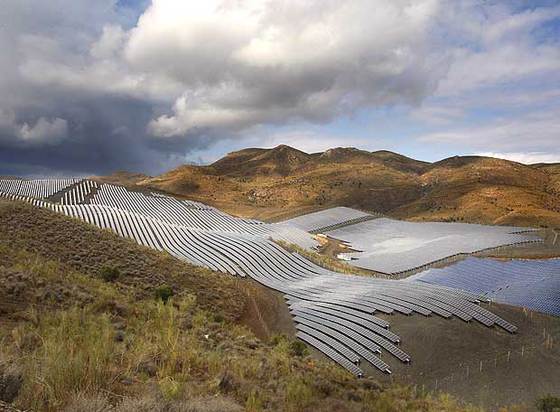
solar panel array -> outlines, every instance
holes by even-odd
[[[148,196],[143,193],[128,191],[123,187],[105,184],[101,186],[91,200],[91,204],[106,206],[123,210],[176,225],[203,230],[248,234],[265,238],[270,238],[296,244],[304,248],[312,248],[317,244],[310,235],[299,229],[282,224],[268,224],[250,219],[235,218],[213,207],[198,202],[186,200],[179,200],[165,195],[155,196]]]
[[[99,187],[98,183],[92,180],[84,179],[66,191],[61,199],[61,204],[77,204],[84,203],[86,199],[93,191]]]
[[[10,194],[26,196],[32,197],[40,199],[44,199],[70,186],[78,181],[78,179],[41,179],[31,180],[9,179],[4,179],[0,180],[0,192]]]
[[[532,260],[508,260],[506,261],[471,257],[445,268],[439,269],[432,269],[422,272],[407,279],[408,280],[457,288],[481,295],[494,301],[528,308],[537,311],[560,316],[560,259]]]
[[[269,225],[261,222],[235,218],[210,207],[161,195],[153,196],[129,191],[121,187],[103,184],[99,187],[88,204],[64,205],[12,194],[7,196],[32,203],[113,231],[154,249],[163,250],[190,263],[237,276],[248,276],[262,284],[284,294],[298,329],[297,336],[357,376],[363,376],[362,361],[385,373],[391,373],[389,363],[391,359],[408,364],[412,357],[402,349],[400,337],[388,329],[390,324],[376,315],[398,313],[409,315],[415,313],[427,316],[434,314],[447,318],[455,316],[465,321],[475,320],[487,326],[496,325],[512,333],[516,331],[516,327],[479,305],[479,297],[471,293],[437,285],[353,276],[327,270],[297,254],[289,252],[269,239],[276,236],[295,239],[309,235],[300,229],[287,225]]]
[[[371,219],[375,217],[374,215],[354,209],[346,207],[336,207],[304,215],[284,221],[282,222],[297,227],[308,232],[317,232],[322,231],[337,225],[348,224],[366,219]]]
[[[434,263],[457,255],[473,253],[502,246],[543,241],[530,233],[532,229],[506,226],[491,226],[475,224],[435,222],[410,222],[384,218],[379,218],[359,223],[345,226],[335,230],[323,232],[328,236],[342,240],[360,252],[343,254],[343,256],[351,259],[348,263],[355,266],[380,272],[394,274],[408,271],[421,269]]]

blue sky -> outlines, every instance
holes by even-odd
[[[55,0],[46,3],[35,0],[8,0],[0,14],[0,47],[7,52],[0,56],[0,173],[26,175],[57,174],[99,174],[125,169],[155,174],[186,162],[208,163],[235,149],[288,144],[309,152],[340,146],[353,146],[368,150],[391,150],[430,162],[454,155],[479,154],[502,157],[527,163],[560,161],[560,2],[399,0],[307,1],[208,0],[204,2],[165,0]]]

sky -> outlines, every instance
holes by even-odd
[[[392,150],[421,160],[434,161],[451,156],[474,154],[501,157],[525,163],[560,162],[560,1],[394,0],[203,0],[2,0],[0,19],[0,173],[21,176],[107,174],[120,169],[156,175],[184,163],[207,164],[232,151],[248,147],[272,147],[284,143],[308,152],[322,151],[332,147],[356,147],[366,150]]]

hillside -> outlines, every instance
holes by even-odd
[[[412,410],[425,411],[447,411],[476,410],[462,405],[447,395],[430,395],[423,391],[379,383],[369,378],[358,380],[334,364],[309,353],[305,346],[289,337],[259,332],[260,340],[253,334],[255,318],[266,319],[286,307],[279,296],[275,306],[269,291],[252,283],[193,266],[73,219],[24,204],[0,200],[0,357],[0,410],[4,410],[3,401],[23,410],[76,412],[81,411],[168,411],[217,412],[275,410],[296,411],[331,410],[342,411]],[[273,331],[274,321],[267,324]]]
[[[132,186],[142,181],[150,178],[150,176],[140,173],[135,173],[124,171],[117,171],[112,174],[108,176],[97,176],[93,177],[94,179],[104,183],[113,184],[117,184],[127,186]]]
[[[308,154],[283,145],[272,149],[246,149],[230,154],[208,166],[182,166],[162,175],[137,181],[136,186],[156,189],[212,204],[236,215],[274,220],[332,206],[346,206],[381,212],[398,218],[418,220],[460,221],[493,224],[560,227],[560,165],[551,164],[530,166],[505,160],[474,156],[454,157],[433,163],[422,162],[388,151],[369,152],[352,148],[334,148],[321,153]]]

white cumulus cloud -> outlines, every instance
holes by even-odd
[[[436,153],[444,146],[471,152],[521,153],[553,153],[558,143],[559,112],[553,109],[560,92],[560,41],[544,27],[560,16],[560,6],[516,8],[507,2],[486,2],[430,0],[210,0],[196,1],[162,0],[142,1],[143,10],[133,10],[118,0],[4,0],[0,14],[0,141],[0,161],[89,170],[124,168],[157,172],[176,165],[190,153],[201,153],[230,139],[266,144],[270,141],[291,143],[311,149],[344,141],[365,147],[377,138],[394,150],[408,152],[408,146],[432,144]],[[384,136],[381,123],[395,122],[394,128]],[[321,137],[312,130],[318,125],[327,132]],[[407,114],[396,119],[390,114],[403,111]],[[281,130],[295,130],[297,135],[287,135]],[[332,134],[326,129],[333,122]]]
[[[169,0],[156,0],[131,31],[125,54],[127,63],[136,70],[174,82],[183,89],[174,104],[173,112],[155,119],[150,125],[150,131],[159,136],[183,135],[192,129],[210,127],[238,129],[264,123],[275,123],[301,119],[322,122],[340,114],[347,114],[358,108],[393,103],[414,103],[426,96],[435,86],[437,66],[426,51],[429,29],[438,12],[438,2],[433,0],[388,2],[371,0],[307,2],[293,1],[283,2],[237,1],[176,2]]]
[[[480,153],[476,153],[476,155],[483,156],[499,158],[513,161],[525,164],[550,163],[560,163],[560,152],[553,153],[537,152],[507,152],[503,153],[497,152],[482,152]]]

